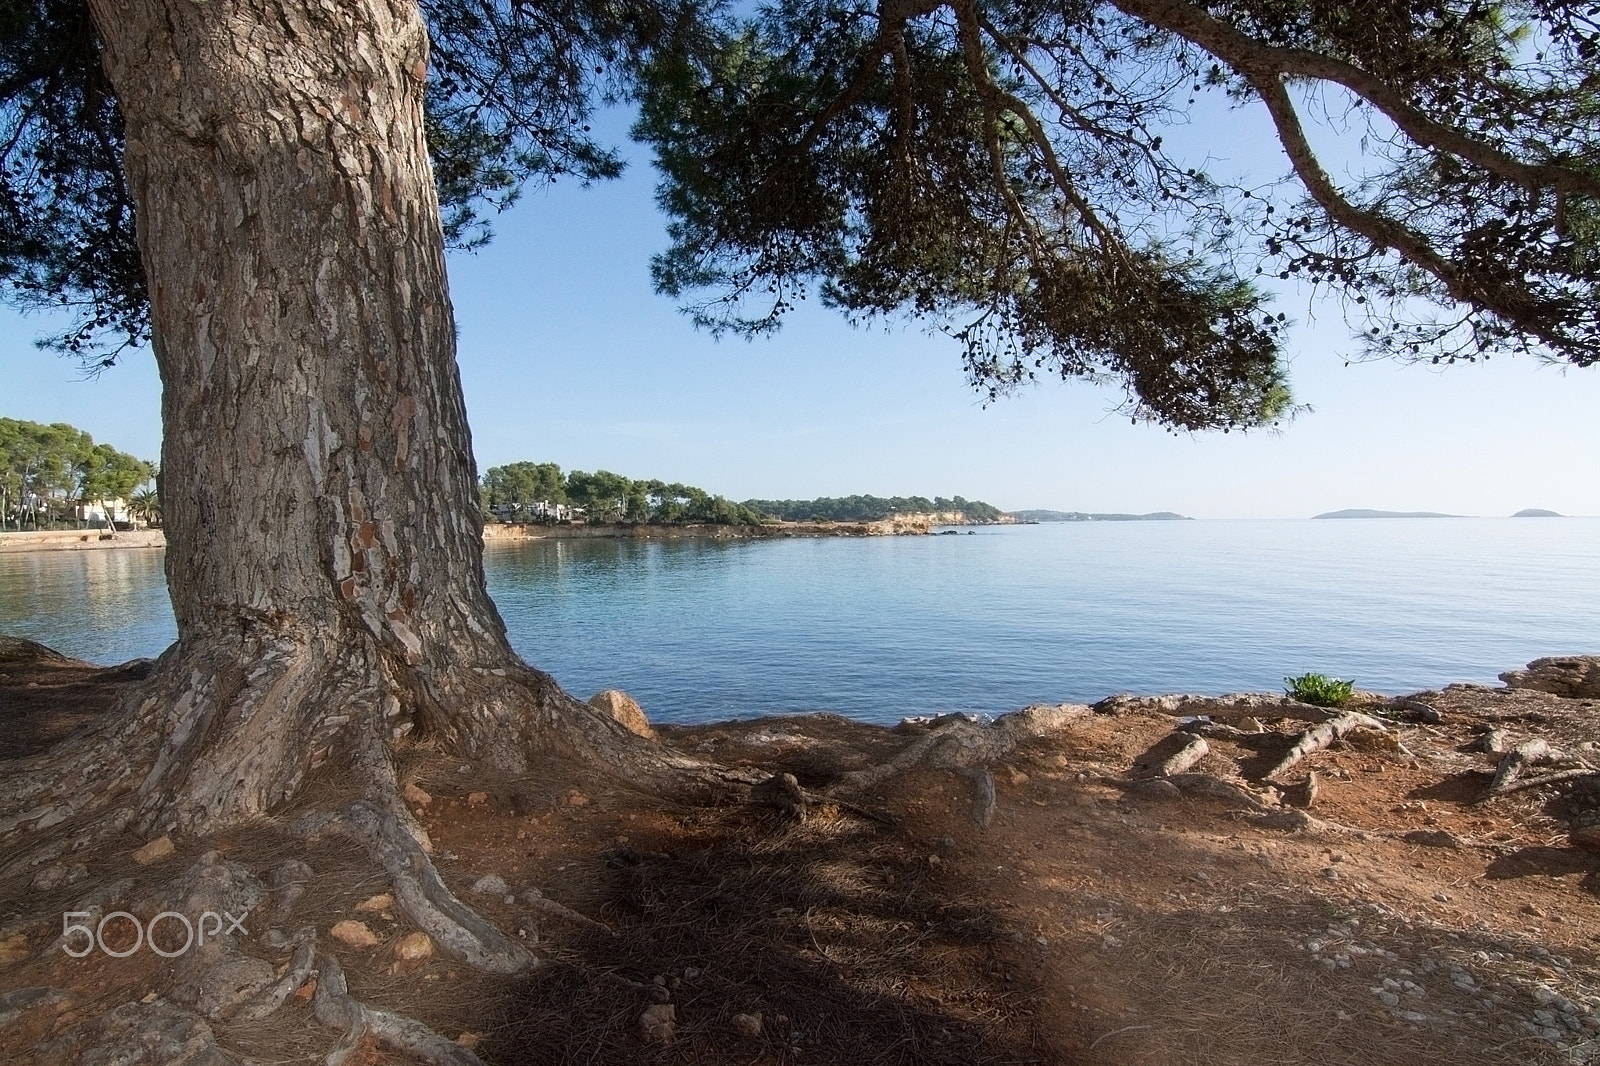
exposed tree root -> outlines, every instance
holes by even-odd
[[[287,970],[275,983],[260,993],[256,999],[243,1005],[233,1017],[240,1021],[260,1021],[273,1014],[285,1001],[305,984],[312,974],[315,957],[316,940],[314,928],[306,927],[296,932],[291,942],[297,946]]]
[[[1354,712],[1348,712],[1304,731],[1285,755],[1264,777],[1267,781],[1278,777],[1308,755],[1326,748],[1343,736],[1358,728],[1367,728],[1385,732],[1383,724],[1367,715]]]
[[[1588,765],[1531,778],[1524,778],[1502,788],[1494,795],[1501,796],[1519,791],[1535,789],[1576,779],[1595,775],[1597,771]]]
[[[316,814],[300,819],[291,829],[298,835],[314,838],[331,832],[361,844],[387,872],[400,909],[443,948],[472,967],[493,973],[510,974],[533,968],[539,963],[527,949],[489,923],[452,894],[415,838],[404,830],[394,813],[381,813],[365,802],[358,802],[342,815]]]
[[[829,798],[859,794],[898,774],[920,767],[960,770],[979,768],[1009,756],[1023,743],[1058,732],[1095,712],[1087,705],[1063,704],[1058,706],[1033,706],[986,723],[961,715],[950,715],[936,719],[928,733],[909,744],[887,762],[842,775],[825,795]]]
[[[973,784],[974,796],[972,819],[980,828],[987,829],[992,823],[996,806],[996,797],[993,776],[987,768],[976,767],[968,770],[968,775]]]
[[[1209,774],[1181,773],[1164,778],[1103,776],[1096,778],[1098,782],[1128,791],[1146,791],[1158,783],[1164,788],[1169,786],[1181,794],[1216,798],[1239,804],[1249,811],[1256,813],[1277,810],[1275,806],[1267,800],[1241,787]]]
[[[350,995],[342,968],[332,955],[318,955],[318,982],[312,1000],[313,1012],[323,1025],[344,1030],[345,1036],[325,1060],[329,1066],[340,1066],[351,1059],[368,1034],[394,1049],[436,1066],[484,1066],[482,1060],[468,1048],[446,1038],[419,1022],[396,1013],[364,1006]]]
[[[0,993],[0,1028],[11,1024],[26,1012],[38,1007],[52,1005],[63,1002],[69,998],[68,993],[59,989],[41,986],[19,988],[5,993]]]
[[[1535,738],[1520,742],[1504,754],[1489,785],[1477,800],[1476,804],[1482,804],[1509,793],[1552,783],[1595,772],[1593,768],[1583,761],[1551,747],[1543,740]],[[1549,775],[1538,779],[1524,780],[1521,775],[1530,767],[1560,763],[1574,761],[1581,764],[1572,771]]]
[[[1210,753],[1209,746],[1204,738],[1179,730],[1163,739],[1152,751],[1155,761],[1141,764],[1132,776],[1147,778],[1165,778],[1188,771]]]
[[[527,888],[518,898],[529,907],[553,917],[603,933],[609,936],[617,936],[616,931],[606,924],[588,917],[546,897],[537,888]]]

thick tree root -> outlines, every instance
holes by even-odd
[[[996,797],[993,776],[987,768],[977,767],[968,771],[968,775],[973,784],[974,796],[972,819],[979,828],[986,829],[992,824],[996,807]]]
[[[326,1058],[327,1066],[340,1066],[351,1059],[368,1034],[390,1047],[424,1062],[438,1066],[484,1066],[482,1060],[469,1049],[444,1037],[417,1021],[395,1013],[364,1006],[349,994],[347,982],[337,959],[330,955],[318,955],[318,982],[312,1000],[313,1012],[323,1025],[344,1030],[344,1036],[337,1047]]]
[[[556,901],[548,899],[537,888],[528,888],[522,892],[518,898],[530,908],[555,918],[611,936],[618,935],[614,929],[607,925],[573,910]]]
[[[260,993],[254,1000],[243,1005],[233,1017],[240,1021],[256,1021],[263,1020],[278,1010],[286,1000],[303,986],[312,975],[315,956],[316,940],[314,928],[306,927],[296,932],[291,942],[297,945],[287,970],[275,983]]]
[[[1595,775],[1597,771],[1588,765],[1532,778],[1523,778],[1501,789],[1493,795],[1497,797],[1521,791],[1535,789]]]
[[[1264,777],[1269,780],[1280,776],[1308,755],[1326,748],[1348,733],[1358,728],[1368,728],[1382,732],[1386,730],[1383,724],[1370,716],[1354,712],[1348,712],[1304,731],[1282,759]]]
[[[1180,730],[1168,736],[1152,750],[1154,761],[1137,766],[1133,776],[1149,778],[1164,778],[1187,772],[1211,752],[1205,738]]]
[[[987,724],[959,715],[946,716],[935,721],[930,732],[914,741],[885,763],[844,774],[824,795],[829,798],[859,794],[896,775],[918,767],[959,770],[980,768],[1009,756],[1023,743],[1059,732],[1095,713],[1086,705],[1063,704],[1058,706],[1035,706],[1003,716]]]
[[[1489,785],[1475,802],[1480,805],[1509,793],[1548,784],[1594,772],[1594,768],[1583,761],[1551,747],[1547,742],[1536,738],[1521,742],[1504,754]],[[1564,774],[1555,774],[1525,782],[1521,775],[1530,767],[1574,761],[1580,764],[1577,768]]]
[[[63,990],[40,986],[19,988],[0,995],[0,1028],[10,1025],[28,1011],[38,1007],[53,1005],[69,999],[69,994]]]
[[[413,836],[405,831],[395,814],[377,812],[370,803],[357,802],[343,815],[314,814],[301,819],[291,828],[298,835],[314,838],[331,832],[361,844],[388,874],[398,905],[417,926],[450,953],[475,968],[491,973],[512,974],[531,969],[539,963],[521,944],[507,936],[461,902],[442,881],[434,865]]]

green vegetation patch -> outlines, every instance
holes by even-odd
[[[510,522],[540,522],[579,521],[608,524],[615,523],[759,525],[768,520],[761,512],[692,486],[655,480],[636,480],[603,469],[592,473],[575,470],[565,474],[555,463],[519,462],[491,468],[483,476],[480,490],[486,519]]]
[[[998,520],[1002,513],[999,508],[985,502],[968,500],[960,496],[927,498],[921,496],[884,498],[867,495],[856,495],[842,498],[819,498],[811,500],[745,500],[743,506],[786,521],[814,521],[823,520],[849,522],[879,521],[897,514],[927,514],[943,512],[962,512],[968,521],[989,522]]]
[[[1317,706],[1334,708],[1342,706],[1350,700],[1354,691],[1354,680],[1342,680],[1315,673],[1307,673],[1299,676],[1285,678],[1285,691],[1287,695],[1301,702]]]

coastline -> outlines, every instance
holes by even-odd
[[[979,523],[954,523],[934,520],[943,516],[908,515],[870,522],[776,522],[757,526],[703,523],[670,524],[603,524],[599,525],[494,523],[484,527],[484,543],[527,540],[610,538],[650,539],[713,539],[718,540],[932,535],[935,526]]]
[[[556,525],[493,523],[484,527],[485,544],[528,540],[614,538],[674,540],[679,539],[704,539],[719,540],[933,535],[935,526],[989,524],[942,521],[946,516],[909,515],[868,522],[778,522],[756,526],[703,523],[663,525],[653,524]],[[121,531],[111,538],[100,530],[51,530],[45,531],[0,532],[0,554],[46,551],[70,551],[166,547],[162,530]]]
[[[46,551],[65,551],[165,547],[164,534],[159,530],[145,530],[118,532],[113,538],[101,530],[50,530],[46,531],[0,532],[0,554]]]

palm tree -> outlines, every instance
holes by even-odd
[[[144,521],[148,527],[159,527],[161,523],[161,505],[158,488],[147,487],[134,492],[129,501],[129,509],[135,518]]]

